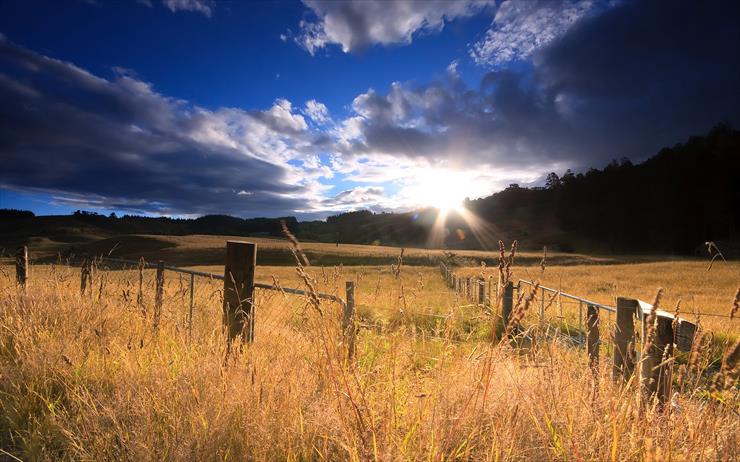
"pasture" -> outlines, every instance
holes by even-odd
[[[495,296],[488,310],[449,289],[436,266],[395,265],[304,267],[316,291],[344,297],[345,281],[354,281],[358,330],[355,358],[348,359],[341,325],[342,305],[258,288],[255,295],[256,322],[254,342],[228,351],[222,329],[223,282],[201,277],[195,278],[192,321],[189,316],[189,276],[166,272],[160,324],[153,330],[154,270],[143,270],[141,299],[138,295],[139,270],[98,268],[84,295],[80,291],[80,268],[61,264],[32,264],[26,291],[17,286],[13,266],[0,266],[0,448],[5,456],[25,460],[269,460],[732,460],[740,450],[736,373],[724,366],[724,384],[715,381],[720,365],[716,352],[697,350],[692,359],[679,355],[673,382],[677,393],[665,407],[641,403],[638,383],[612,381],[608,325],[602,329],[601,362],[592,371],[584,350],[556,336],[531,336],[539,341],[525,344],[500,338],[500,300]],[[738,284],[739,264],[716,262],[709,272],[705,261],[675,261],[641,264],[512,266],[514,279],[540,279],[544,285],[611,305],[617,295],[653,300],[658,286],[667,289],[662,307],[671,310],[679,297],[683,312],[729,313]],[[305,280],[293,266],[257,266],[256,281],[275,286],[305,288]],[[738,334],[737,321],[704,316],[701,325],[734,339]],[[498,277],[498,266],[457,266],[460,275]],[[547,307],[552,324],[576,315],[571,306],[555,302]],[[197,265],[191,268],[223,275],[223,266]],[[531,307],[522,323],[535,325]],[[362,247],[352,251],[372,254],[380,249]]]

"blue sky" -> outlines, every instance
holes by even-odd
[[[306,219],[353,209],[400,210],[491,194],[511,183],[540,184],[547,172],[600,167],[615,157],[639,160],[723,120],[738,125],[738,7],[731,2],[665,4],[623,1],[529,0],[368,1],[218,2],[208,0],[52,1],[0,1],[0,157],[0,207],[29,209],[44,214],[86,209],[107,212],[189,216],[214,213],[254,216],[295,215]]]

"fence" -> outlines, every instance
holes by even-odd
[[[246,342],[253,342],[255,337],[255,323],[256,315],[254,307],[255,289],[279,292],[284,294],[318,298],[339,304],[342,309],[342,322],[344,340],[349,358],[353,356],[355,351],[356,323],[354,285],[353,281],[347,281],[345,287],[345,300],[333,294],[310,292],[294,288],[285,288],[278,285],[255,282],[255,275],[257,247],[254,243],[235,241],[227,241],[224,275],[215,274],[168,265],[161,261],[154,263],[107,257],[87,258],[82,261],[80,272],[80,293],[84,295],[93,291],[93,278],[95,269],[109,269],[111,264],[129,266],[139,270],[139,283],[137,301],[141,306],[143,294],[144,269],[156,269],[153,325],[155,329],[159,326],[164,299],[165,283],[165,271],[189,276],[189,302],[187,320],[188,336],[192,336],[195,284],[196,277],[223,282],[223,326],[230,344],[239,337]],[[24,246],[18,248],[15,256],[16,278],[18,284],[25,291],[29,280],[29,269],[28,248]]]
[[[640,385],[647,396],[657,396],[660,402],[667,400],[672,366],[673,348],[684,351],[691,349],[696,331],[696,325],[684,319],[677,319],[671,314],[639,300],[620,297],[614,307],[595,302],[521,279],[515,285],[509,280],[502,288],[499,279],[494,285],[492,277],[484,278],[461,277],[443,263],[439,263],[440,271],[446,283],[457,295],[474,302],[487,311],[495,310],[501,299],[501,316],[504,326],[509,326],[515,299],[519,305],[528,286],[531,299],[539,302],[539,325],[545,327],[545,310],[556,299],[566,299],[578,304],[578,333],[583,337],[581,344],[586,346],[589,362],[594,367],[598,364],[602,333],[601,312],[607,312],[607,338],[611,340],[613,365],[613,379],[627,381],[633,374],[636,366],[640,365]],[[335,295],[287,288],[255,282],[256,244],[244,242],[228,241],[226,247],[226,258],[223,276],[215,274],[169,266],[160,260],[157,264],[110,258],[104,258],[99,261],[136,266],[139,270],[139,299],[142,291],[143,269],[156,269],[154,320],[155,330],[159,323],[164,295],[165,270],[190,276],[188,328],[192,335],[194,280],[196,276],[223,282],[223,324],[230,342],[239,337],[248,342],[254,342],[255,322],[254,290],[260,289],[323,299],[340,304],[342,308],[342,332],[350,359],[355,353],[355,341],[357,326],[354,301],[354,282],[346,281],[344,300]],[[15,256],[17,283],[25,289],[29,278],[28,270],[29,264],[27,247],[20,247]],[[90,259],[83,261],[80,274],[80,293],[92,292],[94,264]],[[635,335],[635,320],[641,323],[640,336]],[[637,337],[641,347],[639,354],[635,351]],[[611,326],[612,313],[616,314],[615,325]],[[553,294],[546,306],[546,294]],[[586,309],[586,321],[584,330],[584,305]],[[651,319],[654,326],[647,326]]]
[[[539,302],[538,322],[541,327],[546,325],[545,310],[557,299],[559,303],[563,298],[578,304],[578,332],[583,334],[581,345],[585,345],[590,367],[598,368],[601,345],[610,343],[602,341],[602,311],[607,313],[607,337],[613,346],[612,355],[612,375],[615,381],[627,382],[634,373],[635,367],[639,365],[639,384],[644,397],[657,399],[661,405],[668,400],[672,374],[674,347],[680,351],[691,351],[697,327],[694,323],[682,318],[676,319],[672,313],[657,309],[643,301],[631,298],[619,297],[615,306],[605,305],[538,284],[528,280],[520,279],[515,286],[510,280],[504,287],[501,302],[501,317],[505,327],[509,322],[515,300],[522,301],[525,290],[529,289],[533,301]],[[498,300],[501,283],[497,280],[495,286],[491,276],[487,286],[484,278],[460,277],[450,268],[440,261],[440,271],[448,286],[462,297],[474,300],[485,309],[496,309],[492,300]],[[635,320],[641,323],[640,336],[635,335]],[[639,339],[640,351],[636,351],[636,339]],[[617,316],[612,328],[612,312]],[[649,325],[652,314],[654,314],[652,330]],[[584,305],[586,309],[586,321],[584,329]],[[546,294],[551,294],[550,301],[546,302]],[[492,291],[496,298],[491,298]]]

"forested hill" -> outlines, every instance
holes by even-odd
[[[514,185],[488,197],[465,202],[465,207],[480,219],[475,229],[454,212],[447,218],[445,245],[451,248],[481,248],[497,241],[519,239],[524,247],[535,248],[545,245],[563,251],[696,253],[708,241],[721,242],[727,254],[736,254],[740,236],[740,131],[720,124],[705,136],[691,138],[684,143],[664,149],[644,162],[634,165],[628,161],[613,162],[602,170],[593,169],[582,173],[549,174],[546,188],[525,188]],[[35,235],[65,242],[75,242],[121,234],[177,234],[280,235],[279,218],[244,219],[220,215],[188,219],[104,216],[88,212],[78,212],[70,216],[36,217],[29,212],[0,210],[0,245],[8,247]],[[368,211],[350,212],[330,217],[325,221],[298,222],[294,217],[284,218],[293,232],[301,239],[329,242],[425,246],[437,213],[433,208],[406,213],[372,213]]]

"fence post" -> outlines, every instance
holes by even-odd
[[[21,288],[25,290],[28,277],[28,253],[27,246],[22,246],[17,248],[16,253],[16,270],[17,284],[21,286]]]
[[[86,258],[83,262],[81,269],[80,292],[82,296],[86,292],[88,285],[89,287],[91,297],[93,293],[93,267],[91,259]]]
[[[586,340],[587,346],[587,351],[589,359],[589,366],[595,373],[598,368],[599,360],[599,312],[598,308],[592,305],[587,305],[587,336]]]
[[[138,262],[139,279],[138,284],[137,304],[142,313],[142,314],[146,315],[146,307],[144,302],[143,289],[144,269],[146,265],[143,257],[141,257]]]
[[[617,299],[616,326],[614,336],[613,371],[613,379],[616,381],[621,380],[625,382],[629,380],[634,371],[634,319],[636,311],[638,305],[637,300],[619,297]]]
[[[494,306],[494,302],[492,297],[493,277],[489,275],[488,282],[488,298],[487,302],[489,307],[493,307]]]
[[[188,327],[188,334],[189,342],[192,341],[192,332],[193,316],[194,294],[194,274],[190,273],[190,283],[189,292],[190,298],[189,302]]]
[[[504,288],[504,292],[502,302],[502,316],[504,329],[506,329],[510,319],[513,308],[513,282],[508,281]]]
[[[356,331],[355,322],[355,310],[354,281],[346,281],[346,300],[343,315],[343,324],[344,336],[347,347],[348,358],[350,361],[354,358],[356,349],[355,342]]]
[[[161,316],[163,302],[164,280],[164,262],[160,260],[157,264],[156,275],[155,302],[153,317],[153,326],[155,330],[158,328]]]
[[[243,341],[253,342],[254,338],[254,282],[256,262],[257,247],[255,243],[239,241],[226,241],[226,258],[224,278],[224,289],[223,320],[228,336],[229,344],[241,335]]]
[[[645,401],[649,405],[655,398],[660,407],[668,401],[672,379],[673,359],[673,319],[666,316],[656,316],[655,337],[648,347],[647,351],[643,352],[640,381]]]
[[[540,314],[540,326],[544,325],[544,320],[545,300],[545,290],[543,286],[541,289]]]
[[[485,308],[486,303],[485,302],[485,279],[481,278],[478,281],[478,300],[479,304],[483,306]]]

